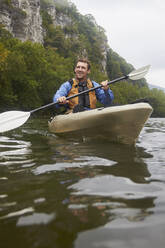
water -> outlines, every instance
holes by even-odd
[[[132,147],[100,141],[74,141],[57,138],[54,134],[48,132],[46,119],[41,120],[30,118],[27,124],[20,128],[0,135],[0,247],[5,248],[13,247],[36,248],[83,248],[87,247],[94,248],[165,248],[165,140],[165,119],[150,119],[143,130],[135,147]]]

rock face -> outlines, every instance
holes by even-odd
[[[58,4],[63,5],[68,4],[66,0],[0,0],[0,24],[4,26],[9,32],[13,34],[13,36],[23,41],[29,40],[33,42],[44,43],[44,36],[47,34],[42,25],[42,19],[41,10],[45,9],[50,16],[55,27],[56,26],[61,26],[62,29],[67,26],[72,27],[73,20],[70,15],[68,15],[65,13],[57,11],[56,6]],[[101,47],[103,57],[102,62],[102,67],[104,71],[106,67],[107,43],[106,40],[100,43],[100,49]],[[66,38],[71,38],[78,39],[75,33],[70,34],[65,33]],[[84,50],[84,55],[86,52]]]
[[[72,18],[65,14],[61,12],[62,13],[57,13],[56,8],[56,4],[59,4],[59,1],[62,6],[62,0],[61,1],[61,3],[59,0],[55,0],[51,3],[50,1],[49,5],[48,3],[46,9],[49,15],[50,15],[53,22],[54,26],[61,26],[63,29],[66,25],[67,26],[72,24]]]
[[[8,1],[8,4],[5,4],[6,0],[1,0],[0,5],[0,24],[4,25],[4,26],[7,30],[13,34],[13,36],[23,41],[30,40],[34,42],[38,42],[41,43],[43,42],[43,38],[42,19],[40,13],[40,0],[14,0]]]
[[[43,43],[44,33],[44,31],[42,25],[42,18],[40,12],[40,0],[9,0],[11,1],[4,0],[0,0],[0,24],[4,25],[4,26],[9,32],[13,34],[13,36],[23,41],[30,40],[34,42],[36,42]],[[47,9],[46,9],[49,15],[51,16],[53,23],[55,26],[60,25],[62,28],[69,24],[70,26],[72,21],[67,15],[61,13],[60,15],[56,13],[56,9],[55,6],[56,0],[53,1],[49,3],[51,4],[47,4]]]

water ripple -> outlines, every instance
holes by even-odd
[[[1,147],[0,154],[0,165],[3,166],[18,165],[20,164],[25,166],[26,165],[31,164],[33,163],[33,159],[29,159],[29,157],[32,153],[31,146],[31,142],[17,139],[13,138],[6,137],[4,136],[0,136],[0,149]]]
[[[15,212],[11,212],[8,214],[4,216],[1,216],[0,219],[5,219],[14,217],[26,214],[27,213],[34,212],[34,208],[30,207],[28,208],[26,208]]]
[[[35,169],[33,171],[34,174],[37,175],[46,173],[54,171],[59,171],[64,170],[68,168],[78,168],[88,166],[111,166],[116,164],[116,162],[110,160],[97,157],[87,156],[82,156],[80,157],[75,159],[75,162],[70,162],[63,163],[65,162],[59,163],[61,162],[54,164],[47,164],[39,166]]]
[[[139,199],[149,197],[156,197],[158,193],[157,192],[162,190],[161,187],[155,185],[149,184],[151,185],[145,184],[138,184],[131,181],[130,179],[126,178],[117,177],[110,175],[106,175],[104,176],[98,176],[93,178],[89,178],[81,179],[79,182],[68,187],[69,189],[73,189],[75,191],[71,193],[77,195],[90,195],[101,196],[105,197],[110,196],[114,198],[135,199]]]
[[[44,225],[48,224],[55,219],[55,215],[54,213],[50,214],[40,213],[33,213],[32,215],[20,217],[17,222],[16,226],[22,226],[39,225],[44,224]]]

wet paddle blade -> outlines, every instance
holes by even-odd
[[[18,127],[24,124],[30,116],[30,112],[16,111],[6,111],[8,112],[1,113],[0,116],[0,133],[4,132],[9,131]]]
[[[144,78],[148,71],[150,67],[150,65],[146,65],[148,66],[145,66],[136,70],[132,71],[129,75],[128,73],[128,77],[132,80],[137,80],[143,78]]]

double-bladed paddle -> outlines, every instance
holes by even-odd
[[[58,102],[53,102],[35,109],[28,112],[18,111],[8,111],[0,114],[0,133],[4,132],[9,131],[18,127],[22,125],[27,121],[31,114],[39,110],[58,104],[60,102],[56,101]],[[119,81],[127,79],[136,80],[143,78],[147,73],[150,67],[150,65],[148,65],[136,70],[134,70],[130,73],[129,74],[108,82],[108,85],[113,84]],[[79,93],[72,96],[66,98],[66,100],[69,100],[70,99],[89,92],[97,89],[102,87],[102,85],[98,85],[100,86],[97,86]]]

